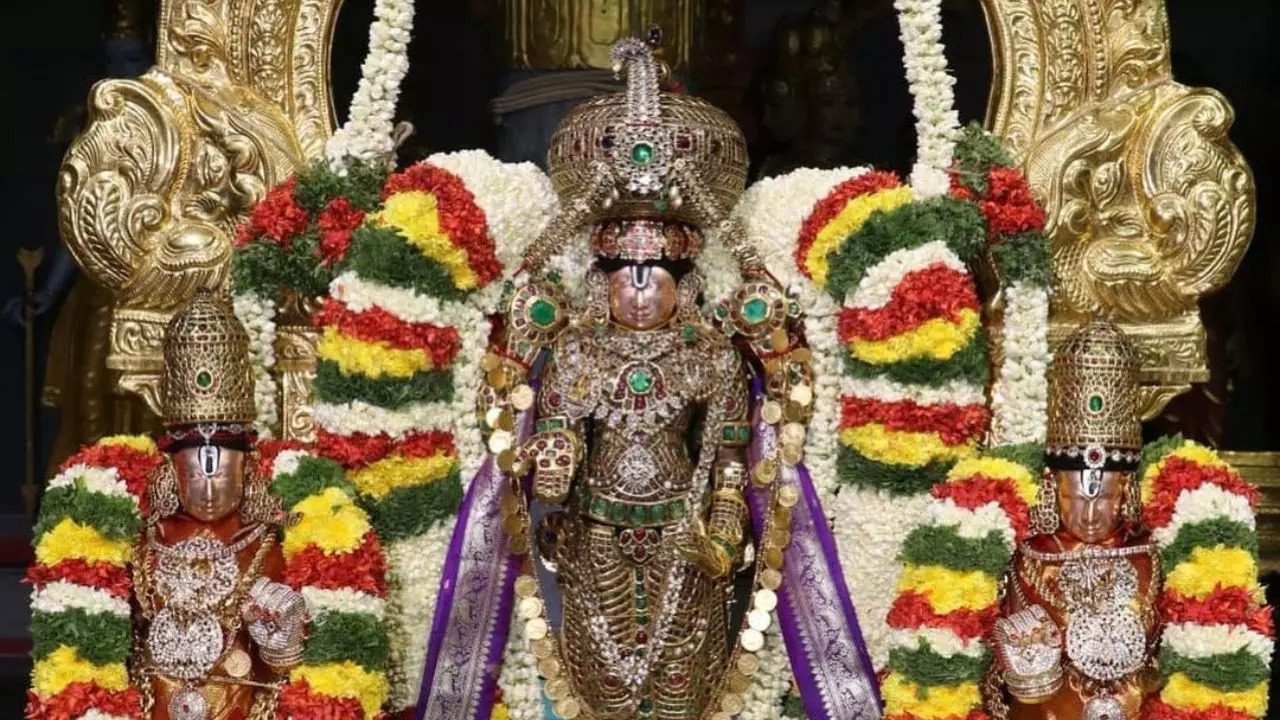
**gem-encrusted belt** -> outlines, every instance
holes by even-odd
[[[680,520],[687,512],[687,500],[677,499],[661,503],[640,504],[613,500],[599,496],[583,490],[579,496],[579,504],[586,516],[602,523],[628,527],[654,527],[672,524]]]

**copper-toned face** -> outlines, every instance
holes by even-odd
[[[1063,528],[1075,538],[1085,543],[1098,543],[1115,535],[1121,529],[1124,489],[1129,479],[1129,473],[1118,471],[1056,470],[1054,476],[1058,492],[1058,503]]]
[[[661,326],[673,315],[677,301],[677,282],[665,268],[643,265],[629,265],[609,273],[609,304],[611,316],[615,322],[630,329],[647,330]]]
[[[193,517],[206,522],[214,521],[228,516],[238,508],[243,498],[246,459],[244,451],[212,446],[201,446],[182,449],[174,454],[173,463],[177,478],[179,500],[184,511]]]

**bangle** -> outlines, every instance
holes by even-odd
[[[713,535],[709,539],[726,552],[730,560],[734,559],[737,554],[737,550],[736,545],[726,538],[722,537],[719,535]]]

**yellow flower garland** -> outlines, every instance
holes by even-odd
[[[438,453],[430,456],[419,458],[389,457],[350,473],[349,478],[361,494],[378,500],[397,488],[432,483],[447,477],[457,464],[457,458],[453,455],[445,453]]]
[[[356,699],[360,704],[367,718],[377,714],[389,691],[389,685],[384,673],[372,673],[350,661],[314,666],[301,666],[291,671],[290,682],[297,683],[304,681],[316,692],[331,697]]]
[[[132,547],[130,543],[110,540],[104,537],[94,528],[80,524],[70,518],[65,518],[39,538],[35,551],[36,558],[39,563],[50,566],[69,559],[80,559],[92,562],[103,562],[118,566],[126,564],[132,555]]]
[[[973,341],[980,324],[979,314],[971,308],[959,311],[960,318],[957,323],[945,318],[933,318],[913,329],[883,340],[851,339],[847,345],[856,358],[872,365],[885,365],[920,358],[942,361],[948,360]]]
[[[846,446],[854,449],[867,458],[878,462],[915,467],[923,466],[933,461],[956,461],[972,457],[977,451],[977,439],[971,440],[959,445],[947,445],[936,432],[909,432],[888,430],[880,423],[870,423],[857,427],[840,430],[840,441]]]
[[[925,690],[894,672],[886,677],[882,687],[885,716],[898,716],[909,713],[922,720],[942,720],[946,718],[963,718],[972,708],[981,706],[982,701],[979,689],[975,683],[966,683],[949,687],[935,687]]]
[[[159,451],[155,442],[150,436],[142,435],[117,435],[103,438],[96,444],[102,446],[120,446],[127,447],[140,452],[150,454],[158,453]]]
[[[344,491],[334,487],[330,487],[297,503],[291,508],[291,512],[301,514],[299,521],[288,529],[282,543],[282,551],[286,559],[312,545],[317,546],[328,555],[355,550],[371,527],[365,514]]]
[[[425,256],[440,263],[449,271],[454,285],[460,290],[469,290],[477,287],[479,280],[468,264],[468,256],[466,251],[454,245],[452,240],[441,230],[438,204],[435,196],[425,191],[404,191],[392,195],[385,200],[382,211],[375,217],[380,221],[399,230],[406,239]]]
[[[1196,682],[1183,673],[1174,673],[1169,678],[1161,692],[1161,699],[1175,708],[1184,709],[1208,710],[1217,704],[1260,718],[1265,716],[1268,703],[1268,685],[1265,681],[1248,690],[1235,692],[1222,692]]]
[[[433,369],[433,362],[424,349],[402,349],[390,347],[385,341],[368,342],[342,334],[336,327],[330,326],[324,329],[323,335],[317,347],[317,355],[320,359],[334,362],[345,375],[357,374],[372,378],[390,377],[403,379],[411,377],[416,373]]]
[[[1228,548],[1220,545],[1213,548],[1197,547],[1192,549],[1190,557],[1177,565],[1165,578],[1166,587],[1184,596],[1203,600],[1219,586],[1226,588],[1245,588],[1256,598],[1262,598],[1262,589],[1258,582],[1258,568],[1252,555],[1242,548]]]
[[[935,613],[943,615],[962,609],[981,611],[997,602],[999,590],[999,581],[983,571],[961,571],[939,566],[923,566],[907,563],[898,581],[898,593],[914,592],[926,597]]]
[[[896,187],[853,198],[838,215],[819,231],[805,259],[806,268],[817,285],[825,288],[829,269],[827,257],[838,245],[863,226],[874,212],[880,211],[887,212],[913,201],[914,193],[910,187]]]
[[[114,663],[100,666],[80,657],[76,649],[63,644],[34,665],[33,674],[33,690],[42,697],[49,697],[57,694],[73,683],[95,683],[105,689],[112,691],[123,691],[129,687],[127,667],[122,663]]]

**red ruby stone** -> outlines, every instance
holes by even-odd
[[[637,630],[635,634],[635,640],[637,644],[642,645],[647,644],[649,637],[647,631],[642,628]]]
[[[644,547],[638,545],[634,550],[634,556],[636,560],[644,560],[647,555],[647,553]]]
[[[603,679],[603,683],[606,687],[613,688],[621,687],[621,682],[620,678],[612,674],[607,674]]]
[[[686,683],[686,679],[681,673],[674,673],[668,676],[668,684],[674,687],[678,687],[682,686]]]

